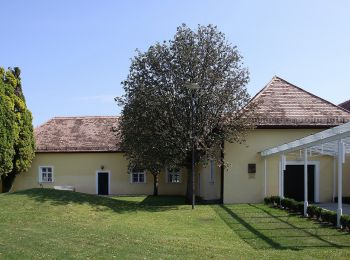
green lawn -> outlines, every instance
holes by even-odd
[[[189,205],[184,205],[182,197],[123,197],[109,198],[70,192],[41,189],[33,189],[17,193],[0,195],[0,259],[75,258],[84,259],[115,258],[132,259],[194,259],[217,258],[221,259],[244,258],[350,258],[350,235],[327,226],[261,204],[217,205],[199,205],[193,212]]]

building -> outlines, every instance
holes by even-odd
[[[344,102],[340,104],[339,105],[339,106],[349,111],[350,111],[350,100],[348,100]]]
[[[301,151],[285,155],[285,172],[281,175],[280,159],[278,155],[271,156],[267,162],[260,152],[266,149],[298,139],[350,121],[350,112],[310,93],[278,77],[274,77],[252,100],[259,102],[257,128],[249,132],[244,144],[225,143],[224,159],[230,166],[225,169],[219,168],[213,162],[197,167],[196,194],[206,200],[221,200],[225,203],[261,202],[265,195],[285,195],[298,199],[303,193],[303,174]],[[131,171],[114,133],[115,128],[118,123],[118,117],[56,117],[35,129],[37,145],[36,156],[29,171],[18,176],[15,181],[13,191],[36,187],[71,186],[77,191],[95,194],[153,194],[153,176],[146,172]],[[333,175],[333,157],[328,155],[310,154],[309,159],[310,175],[310,201],[330,201],[334,198]],[[164,169],[159,178],[159,194],[168,195],[184,195],[186,191],[187,174],[185,169],[174,170]],[[345,183],[350,177],[350,171],[346,170],[344,176]],[[350,195],[350,187],[344,187],[344,194]],[[350,169],[349,164],[344,169]]]

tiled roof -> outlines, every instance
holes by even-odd
[[[308,92],[276,76],[251,100],[259,103],[257,111],[259,115],[259,119],[257,119],[257,126],[264,128],[297,128],[320,127],[329,127],[341,124],[350,121],[350,112]],[[117,137],[114,131],[118,124],[119,117],[115,116],[87,116],[83,117],[56,117],[43,124],[35,129],[37,152],[121,152],[120,141]],[[347,103],[349,106],[350,100],[341,104]]]
[[[350,113],[344,109],[306,91],[276,76],[251,100],[259,103],[257,111],[260,117],[257,121],[257,127],[274,127],[329,127],[338,125],[350,121]]]
[[[114,116],[89,116],[85,117],[56,117],[43,124],[35,129],[36,145],[37,146],[36,151],[39,152],[115,152],[120,151],[120,144],[116,137],[114,130],[118,123],[118,117]]]
[[[349,111],[350,111],[350,100],[348,100],[344,102],[340,104],[339,105],[339,106]]]

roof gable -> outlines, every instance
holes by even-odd
[[[117,127],[119,117],[113,116],[87,116],[85,117],[56,117],[43,124],[35,129],[36,145],[36,151],[39,152],[115,152],[120,151],[120,143],[115,134],[115,127]]]
[[[349,111],[350,111],[350,100],[348,100],[338,105],[339,106]]]
[[[350,113],[346,110],[300,88],[290,83],[276,76],[250,101],[259,103],[258,104],[257,112],[259,116],[257,125],[261,127],[328,127],[338,125],[350,121]]]

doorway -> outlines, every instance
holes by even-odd
[[[109,172],[97,172],[97,194],[100,195],[109,195]]]
[[[286,169],[284,172],[284,195],[286,198],[290,198],[294,199],[298,201],[304,201],[304,165],[286,165]],[[308,202],[315,202],[315,165],[308,165]]]

